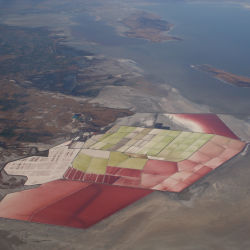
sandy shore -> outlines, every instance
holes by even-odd
[[[209,113],[209,109],[208,107],[196,104],[190,101],[184,97],[175,89],[167,85],[155,85],[151,83],[147,83],[143,84],[141,82],[132,86],[112,86],[104,87],[97,98],[93,98],[91,102],[95,102],[99,103],[104,106],[110,107],[125,108],[133,110],[135,112],[150,112],[173,113]]]

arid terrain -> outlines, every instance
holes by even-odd
[[[1,155],[6,161],[13,151],[21,156],[26,155],[29,151],[29,145],[33,145],[36,143],[44,143],[48,146],[56,142],[58,138],[62,139],[76,134],[80,131],[97,131],[111,123],[118,117],[133,114],[128,110],[111,109],[88,103],[89,98],[97,95],[104,85],[124,84],[128,78],[134,77],[133,73],[122,76],[124,71],[122,62],[117,64],[113,72],[104,72],[100,71],[104,64],[108,65],[114,63],[101,57],[93,57],[91,53],[75,50],[60,43],[63,38],[59,38],[55,35],[43,29],[28,29],[1,25],[1,75],[0,83],[1,89],[0,114],[1,132],[0,130],[1,146]],[[74,114],[80,114],[80,119],[73,119]]]

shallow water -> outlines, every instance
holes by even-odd
[[[213,78],[207,74],[190,68],[190,64],[210,64],[215,67],[236,74],[250,76],[250,32],[249,28],[250,20],[250,11],[234,4],[184,3],[163,3],[158,5],[147,7],[146,10],[157,13],[161,16],[175,25],[170,34],[181,37],[184,40],[179,42],[174,41],[162,43],[152,43],[139,39],[134,39],[119,37],[116,33],[114,29],[100,22],[96,22],[89,17],[78,17],[79,26],[76,26],[73,31],[73,35],[77,37],[83,37],[98,43],[98,52],[111,56],[129,58],[135,60],[145,71],[148,76],[156,82],[167,83],[180,90],[181,94],[189,99],[201,104],[209,105],[215,113],[246,113],[250,114],[250,88],[241,88],[227,84]]]

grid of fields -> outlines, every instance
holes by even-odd
[[[187,187],[240,152],[243,148],[245,144],[239,140],[217,135],[200,133],[134,127],[122,126],[113,128],[105,134],[91,139],[85,143],[73,162],[72,166],[67,171],[64,176],[68,180],[78,180],[86,182],[93,182],[123,186],[137,187],[165,191],[179,192]]]
[[[161,158],[168,161],[178,161],[186,159],[196,151],[210,139],[214,136],[209,134],[186,132],[166,130],[156,129],[142,128],[122,126],[116,131],[112,133],[108,133],[103,136],[98,142],[89,147],[92,149],[101,150],[118,151],[118,152],[135,154],[152,156]]]
[[[23,175],[29,177],[25,184],[26,185],[32,185],[41,184],[62,178],[65,172],[72,164],[72,162],[80,151],[80,149],[70,149],[68,145],[72,142],[70,141],[63,143],[50,149],[48,157],[36,156],[29,157],[8,163],[5,167],[5,171],[10,175]]]
[[[64,143],[50,149],[48,157],[34,156],[8,163],[5,168],[8,174],[26,175],[28,179],[25,185],[42,184],[40,187],[7,195],[0,203],[0,217],[75,227],[86,228],[148,194],[154,190],[174,192],[180,192],[194,183],[236,155],[243,150],[245,143],[232,136],[223,136],[215,134],[209,134],[124,126],[120,127],[114,126],[106,134],[93,136],[85,142],[75,140]]]

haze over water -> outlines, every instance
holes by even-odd
[[[163,83],[165,82],[180,90],[181,94],[189,99],[198,103],[208,105],[212,107],[212,111],[219,113],[227,113],[250,114],[250,88],[241,88],[227,84],[213,78],[207,74],[190,68],[190,64],[209,64],[217,68],[239,75],[250,76],[250,32],[249,28],[250,20],[250,11],[234,4],[219,4],[199,3],[191,4],[183,3],[164,3],[154,6],[149,6],[146,10],[156,13],[166,20],[174,24],[174,29],[169,33],[184,39],[179,42],[152,43],[139,39],[119,38],[113,29],[104,25],[99,22],[90,21],[88,26],[80,30],[83,36],[87,35],[89,29],[96,29],[101,24],[102,36],[91,33],[91,39],[102,45],[99,48],[99,52],[113,56],[133,59],[140,65],[151,78]],[[81,24],[77,29],[79,33]]]

